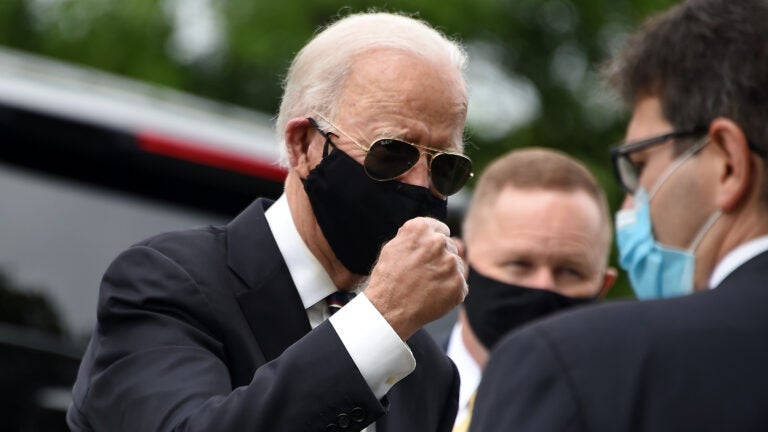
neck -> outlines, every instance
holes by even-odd
[[[295,171],[291,169],[285,183],[285,193],[294,223],[300,236],[310,251],[318,260],[338,288],[343,289],[354,289],[365,277],[351,273],[336,257],[324,236],[315,218],[311,205],[298,175]]]
[[[463,308],[459,312],[459,316],[458,318],[461,324],[461,334],[462,340],[467,350],[472,358],[481,370],[483,370],[488,360],[489,354],[488,350],[484,347],[472,330],[465,311]]]
[[[768,214],[763,211],[743,211],[738,213],[723,214],[719,221],[712,226],[711,232],[702,241],[696,254],[695,279],[695,286],[699,289],[708,288],[709,279],[717,264],[730,252],[739,246],[751,240],[761,236],[768,235]]]

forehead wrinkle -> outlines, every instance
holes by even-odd
[[[368,137],[366,135],[358,125],[352,125],[350,130],[346,129],[350,126],[345,126],[344,129],[345,135],[348,135],[348,138],[355,140],[359,144],[366,148],[370,148],[373,141],[369,141]]]
[[[556,234],[531,230],[519,229],[520,230],[508,231],[509,238],[515,238],[515,241],[502,241],[502,243],[511,245],[510,249],[514,249],[543,251],[549,255],[561,255],[572,254],[583,255],[584,250],[588,252],[592,237],[577,231]],[[520,245],[518,248],[514,245]]]
[[[441,151],[462,149],[463,127],[467,104],[466,93],[460,79],[461,75],[444,65],[426,61],[422,58],[397,51],[385,50],[381,52],[364,54],[355,59],[354,65],[344,85],[339,104],[342,108],[339,114],[345,114],[349,121],[368,134],[355,134],[366,139],[368,146],[376,140],[383,138],[393,138]]]

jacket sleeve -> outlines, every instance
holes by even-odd
[[[443,406],[441,419],[437,430],[440,431],[449,432],[453,430],[454,425],[458,409],[458,400],[460,381],[460,377],[457,369],[451,360],[449,360],[452,371],[452,379],[450,389],[446,394],[446,398]]]
[[[168,257],[149,247],[139,246],[130,249],[113,262],[103,279],[99,302],[97,327],[82,366],[74,394],[74,404],[69,417],[85,418],[94,431],[308,431],[323,430],[330,424],[349,421],[348,431],[359,431],[384,413],[385,409],[369,389],[329,322],[324,323],[293,344],[274,360],[259,367],[248,385],[233,388],[217,320],[227,319],[216,315],[196,283],[184,269]]]
[[[479,386],[471,421],[470,432],[516,431],[580,431],[585,430],[575,390],[557,350],[541,327],[534,325],[503,339],[492,353]]]

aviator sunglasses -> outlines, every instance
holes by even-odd
[[[363,165],[366,174],[372,179],[378,181],[385,181],[392,180],[404,174],[414,167],[418,162],[422,153],[426,155],[427,164],[430,178],[433,186],[441,195],[448,196],[457,193],[473,175],[472,170],[472,161],[466,156],[459,153],[446,152],[396,139],[390,138],[378,139],[366,148],[325,118],[317,116],[343,135],[366,153]],[[330,138],[333,133],[323,131],[313,118],[307,118],[312,125],[326,138],[326,146],[323,152],[323,156],[327,156],[327,148],[328,144],[336,148]]]

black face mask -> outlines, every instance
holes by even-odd
[[[333,252],[346,268],[356,274],[369,275],[384,243],[394,238],[398,230],[406,221],[419,216],[426,216],[445,221],[447,212],[447,201],[437,197],[426,188],[394,181],[377,181],[368,177],[362,165],[342,151],[335,148],[302,181],[318,223]]]
[[[524,287],[505,283],[483,276],[470,267],[468,279],[469,293],[463,302],[471,328],[483,345],[489,350],[508,332],[524,324],[541,317],[576,306],[592,302],[597,298],[574,298],[565,296],[549,290]]]

